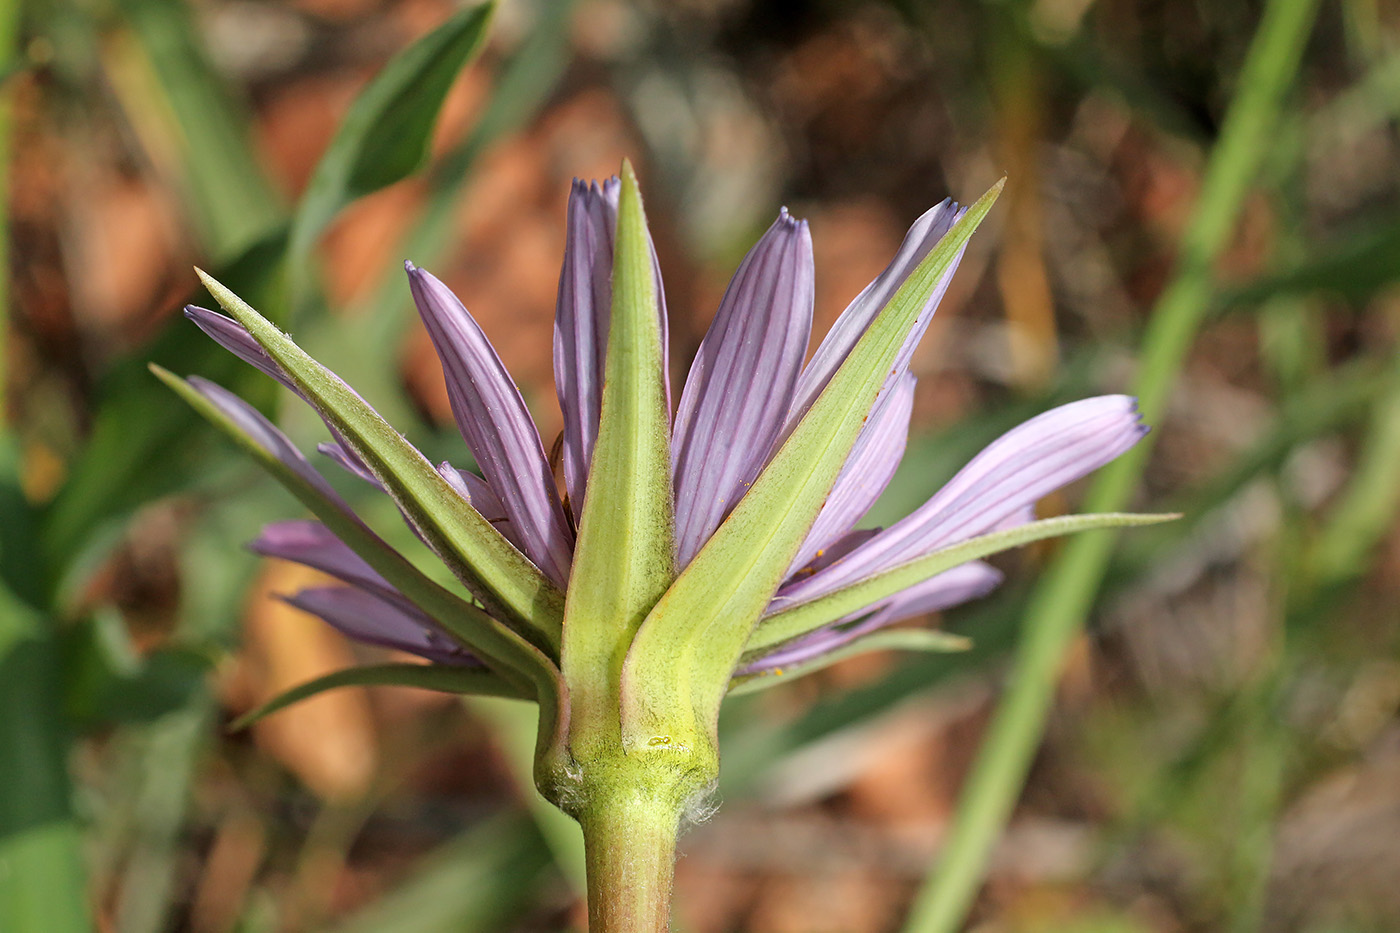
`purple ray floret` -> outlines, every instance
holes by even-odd
[[[883,602],[854,614],[836,624],[822,628],[790,642],[737,670],[738,675],[754,674],[806,663],[854,642],[867,635],[902,620],[952,607],[987,594],[1001,582],[1002,574],[985,563],[974,561],[945,572],[912,587]]]
[[[581,517],[587,474],[598,429],[602,392],[602,378],[611,310],[611,274],[620,182],[614,177],[599,185],[575,180],[569,200],[565,254],[559,284],[554,333],[554,369],[556,389],[563,416],[563,468],[574,518]]]
[[[459,430],[518,535],[523,552],[557,585],[566,583],[572,555],[570,537],[547,458],[539,434],[518,389],[483,332],[458,299],[438,279],[410,264],[406,265],[415,302],[443,365],[449,398]]]
[[[905,451],[917,380],[912,374],[903,373],[877,402],[833,488],[789,571],[799,569],[858,523],[870,509],[891,481]]]
[[[814,274],[811,241],[806,222],[794,220],[785,209],[743,261],[728,288],[688,374],[674,423],[672,453],[676,508],[676,535],[679,567],[688,564],[761,471],[782,428],[807,347],[812,317]]]
[[[376,594],[350,586],[329,586],[304,589],[293,595],[280,597],[288,604],[319,617],[349,637],[364,643],[412,653],[435,663],[458,666],[480,666],[479,660],[439,631],[434,621],[411,604],[406,606],[383,599]]]
[[[783,591],[790,604],[810,600],[957,542],[1003,527],[1008,517],[1024,517],[1037,500],[1109,462],[1133,446],[1147,431],[1138,421],[1135,401],[1129,396],[1103,396],[1065,405],[1029,420],[992,443],[919,509],[862,545],[843,560]]]
[[[788,423],[790,428],[807,411],[875,318],[919,264],[965,212],[956,202],[946,200],[921,216],[910,228],[890,264],[845,309],[821,343],[801,375]],[[904,343],[890,381],[907,369],[914,350],[930,322],[958,266],[955,260],[929,297]]]

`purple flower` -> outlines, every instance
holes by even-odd
[[[675,511],[676,573],[692,561],[756,480],[893,294],[963,213],[947,200],[915,221],[890,265],[847,308],[805,365],[812,319],[814,262],[808,225],[783,211],[742,262],[696,355],[674,411],[670,454]],[[471,314],[438,279],[409,263],[406,267],[413,299],[443,364],[454,419],[479,474],[444,463],[438,470],[466,508],[476,509],[557,588],[566,589],[600,421],[619,192],[617,178],[600,184],[575,183],[569,201],[568,231],[555,320],[554,368],[564,427],[560,454],[563,494],[541,437],[513,380]],[[856,527],[890,481],[905,449],[916,383],[909,361],[957,267],[954,261],[921,310],[838,478],[768,609],[768,615],[788,611],[960,542],[1032,521],[1035,501],[1121,455],[1145,433],[1131,397],[1105,396],[1064,405],[1028,421],[996,440],[914,513],[882,531]],[[298,521],[270,525],[252,546],[256,552],[313,566],[340,582],[298,593],[287,600],[362,641],[408,651],[440,664],[471,666],[478,663],[444,625],[398,590],[320,522]],[[895,622],[984,595],[1001,582],[998,571],[974,560],[906,588],[812,631],[747,654],[736,672],[743,676],[810,662]],[[334,498],[321,478],[276,428],[233,395],[202,381],[191,384],[207,401],[260,439],[258,443],[299,476]],[[191,306],[185,312],[221,345],[295,390],[295,385],[241,325],[219,313]],[[332,427],[333,441],[320,449],[353,476],[379,483]],[[347,505],[335,497],[347,520],[359,523]]]

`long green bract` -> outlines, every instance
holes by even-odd
[[[247,434],[187,382],[154,364],[151,371],[206,419],[242,447],[346,545],[404,595],[455,635],[492,669],[511,682],[540,696],[543,706],[555,691],[556,669],[540,651],[515,632],[427,578],[405,558],[308,482]]]
[[[939,630],[916,628],[899,628],[877,631],[808,661],[769,671],[735,677],[727,692],[728,696],[743,695],[787,683],[852,657],[873,652],[894,650],[930,653],[951,653],[967,651],[972,647],[972,641],[965,637]]]
[[[934,288],[949,269],[1002,190],[1000,182],[975,203],[914,270],[858,342],[814,404],[742,500],[645,620],[626,659],[623,676],[623,741],[627,747],[642,747],[659,740],[712,743],[718,709],[734,666],[754,625],[776,590],[833,485],[906,338]],[[676,718],[684,709],[692,710],[693,721],[679,723]]]
[[[745,655],[756,657],[783,643],[830,624],[918,583],[973,560],[1045,539],[1094,529],[1148,525],[1173,520],[1179,516],[1172,514],[1101,513],[1058,517],[1031,522],[1017,527],[977,537],[937,551],[818,598],[772,614],[761,621],[746,644]]]
[[[361,686],[402,686],[450,693],[491,696],[527,700],[533,699],[533,693],[523,692],[511,683],[488,669],[412,663],[393,663],[350,668],[333,672],[289,689],[240,717],[230,726],[230,730],[237,731],[298,702],[332,689]]]
[[[573,753],[579,756],[594,741],[617,742],[618,692],[623,661],[635,631],[674,577],[674,513],[671,490],[669,424],[659,303],[643,207],[632,167],[624,162],[614,252],[613,293],[599,429],[592,458],[566,606],[561,666],[572,700]]]
[[[559,645],[563,598],[561,592],[491,524],[474,509],[465,507],[461,497],[423,456],[338,377],[309,356],[287,336],[217,281],[200,271],[201,280],[226,311],[242,324],[301,390],[377,478],[432,549],[493,616],[515,622],[539,634],[551,650]]]

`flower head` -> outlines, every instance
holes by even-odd
[[[750,564],[761,596],[732,652],[718,654],[734,684],[769,682],[768,671],[808,669],[899,621],[979,597],[999,585],[1000,573],[974,557],[1078,526],[1033,523],[1036,500],[1123,454],[1145,433],[1131,398],[1111,394],[1064,405],[1026,422],[996,440],[912,514],[882,530],[857,525],[889,483],[905,449],[916,383],[909,361],[962,257],[964,208],[947,200],[916,220],[888,267],[856,297],[807,360],[814,292],[812,243],[807,224],[783,210],[739,265],[671,409],[665,366],[666,317],[660,273],[635,200],[636,222],[619,218],[625,184],[616,177],[600,184],[575,182],[568,204],[568,229],[555,317],[554,368],[564,427],[558,453],[562,484],[518,388],[470,312],[439,279],[410,263],[406,267],[412,297],[442,364],[454,419],[477,473],[447,462],[431,469],[345,385],[326,373],[230,295],[215,292],[239,320],[193,305],[185,313],[220,344],[315,404],[333,436],[321,449],[337,466],[393,495],[420,538],[449,564],[468,592],[445,595],[419,577],[370,530],[278,429],[240,399],[206,381],[190,380],[186,393],[217,419],[234,426],[320,518],[271,524],[251,546],[256,552],[314,567],[339,581],[297,593],[287,600],[361,641],[410,652],[437,664],[496,676],[516,693],[541,699],[541,683],[566,675],[554,703],[588,703],[568,669],[572,625],[592,624],[578,605],[604,605],[576,575],[596,571],[580,557],[592,523],[612,520],[586,509],[592,495],[602,495],[623,524],[655,511],[656,527],[613,540],[667,551],[645,564],[654,581],[618,603],[627,618],[598,654],[610,678],[626,678],[653,616],[685,614],[674,604],[685,598],[743,615],[734,580],[671,585],[707,570],[741,545],[766,550]],[[808,481],[788,449],[815,443],[832,478],[789,499],[767,538],[761,520],[731,518],[759,482],[778,492]],[[853,391],[852,367],[869,366],[866,358],[884,361],[844,436],[827,394]],[[662,493],[644,501],[602,469],[645,472],[665,471]],[[626,353],[661,372],[640,373],[632,390],[608,383],[632,378]],[[907,320],[892,333],[882,311],[900,302]],[[533,665],[551,673],[544,677],[521,672]]]

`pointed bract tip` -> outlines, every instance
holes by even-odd
[[[630,159],[624,158],[622,164],[619,175],[622,190],[625,191],[629,189],[639,193],[640,187],[635,171]]]
[[[418,271],[418,267],[410,260],[404,260],[404,271],[410,275]]]

